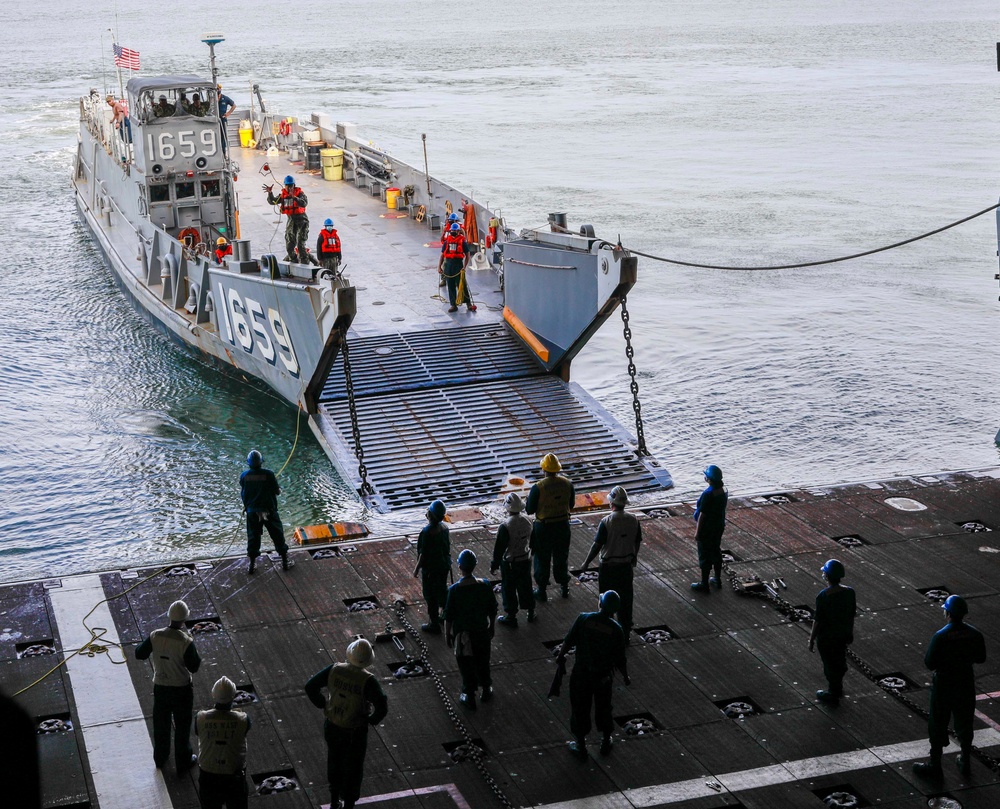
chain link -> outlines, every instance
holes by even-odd
[[[637,371],[634,362],[634,349],[631,341],[632,333],[629,324],[630,317],[627,307],[627,295],[622,295],[621,300],[621,317],[623,324],[623,331],[626,347],[625,352],[628,362],[627,370],[630,378],[630,388],[633,399],[632,406],[635,414],[637,445],[636,453],[640,456],[650,456],[646,446],[641,411],[641,403],[639,397],[639,387],[636,378]]]
[[[354,445],[354,451],[358,461],[358,472],[361,479],[360,493],[364,496],[374,494],[374,489],[368,480],[368,472],[364,460],[364,451],[362,445],[360,427],[357,413],[355,395],[346,326],[340,326],[341,340],[341,351],[343,359],[345,382],[347,391],[352,433]]]
[[[473,741],[473,737],[457,712],[455,706],[444,685],[439,674],[430,662],[428,645],[420,633],[408,620],[404,614],[406,603],[398,598],[394,603],[395,615],[406,631],[416,642],[420,650],[420,659],[432,680],[445,708],[447,714],[462,737],[473,760],[483,779],[498,801],[506,809],[514,809],[513,804],[487,768],[485,762],[483,749]]]
[[[723,567],[735,594],[759,598],[769,601],[786,617],[794,621],[805,622],[790,602],[778,595],[774,588],[755,575],[742,580],[727,562]],[[900,689],[886,685],[871,666],[849,647],[846,655],[861,674],[884,690],[912,712],[924,719],[929,719],[929,713]],[[971,751],[986,766],[995,772],[1000,774],[1000,760],[973,744]],[[949,730],[950,736],[955,737],[954,731]]]

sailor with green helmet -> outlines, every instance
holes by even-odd
[[[315,706],[325,711],[324,734],[328,746],[327,771],[331,795],[331,806],[352,809],[360,796],[369,727],[379,724],[388,712],[387,698],[376,676],[367,670],[374,661],[374,653],[369,640],[360,637],[347,647],[346,662],[328,666],[313,676],[305,685],[305,693]],[[325,700],[322,692],[324,688],[328,691]]]
[[[441,634],[441,623],[440,610],[444,608],[447,597],[447,581],[451,566],[449,530],[444,521],[446,510],[445,504],[439,498],[431,503],[426,513],[428,523],[419,533],[417,543],[418,560],[413,573],[414,577],[421,576],[423,595],[428,611],[428,622],[420,626],[423,631],[433,634]]]
[[[594,542],[582,569],[587,569],[594,558],[600,553],[598,588],[601,593],[612,589],[619,594],[622,604],[617,616],[624,632],[627,645],[633,624],[633,572],[637,564],[637,555],[642,538],[641,525],[637,517],[624,510],[630,499],[624,487],[616,486],[611,491],[609,497],[613,512],[600,521]]]
[[[547,601],[546,589],[549,583],[550,571],[557,584],[561,586],[561,595],[566,599],[569,595],[568,585],[569,581],[568,560],[571,533],[569,524],[570,514],[575,502],[575,490],[572,482],[565,476],[559,474],[563,466],[554,454],[548,453],[541,459],[540,466],[545,476],[531,487],[526,504],[526,512],[535,516],[532,533],[531,547],[534,559],[534,576],[537,588],[534,594],[539,601]]]

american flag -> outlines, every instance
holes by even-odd
[[[114,58],[114,62],[117,67],[122,67],[133,70],[140,70],[140,56],[139,52],[122,46],[115,42],[113,45]]]

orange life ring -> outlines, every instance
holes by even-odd
[[[193,248],[203,241],[199,230],[193,227],[189,227],[181,230],[177,237],[178,241],[187,246]],[[191,236],[191,241],[190,245],[187,244],[186,239]]]
[[[291,126],[289,122],[283,119],[279,125],[279,134],[283,136],[288,136],[291,132]]]

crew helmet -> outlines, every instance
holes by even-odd
[[[439,499],[432,501],[427,512],[428,517],[439,522],[444,519],[446,512],[446,507],[443,501]]]
[[[253,469],[258,469],[262,466],[263,460],[262,454],[257,450],[252,450],[248,455],[246,461],[247,466]]]
[[[621,486],[615,486],[611,491],[609,495],[610,502],[616,506],[626,506],[629,502],[628,494],[625,488]]]
[[[966,600],[961,595],[950,595],[943,604],[943,609],[952,617],[956,619],[963,619],[969,612]]]
[[[522,498],[515,492],[511,492],[504,498],[504,504],[509,514],[513,514],[520,513],[524,508],[524,504]]]
[[[236,697],[237,691],[235,683],[227,677],[223,676],[216,681],[212,689],[212,697],[215,703],[224,705],[232,703]]]
[[[540,468],[545,472],[554,473],[558,472],[562,469],[562,465],[556,455],[549,453],[540,460]]]
[[[822,573],[832,582],[838,582],[846,576],[846,570],[844,565],[838,560],[834,559],[830,559],[821,568]]]
[[[459,217],[457,213],[452,212],[448,217],[448,221],[451,222],[456,222],[458,221]]]
[[[335,225],[332,219],[328,218],[324,220],[324,227],[331,228]]]
[[[217,238],[216,244],[221,246],[227,244],[227,239],[221,236]]]
[[[710,482],[720,484],[723,482],[723,474],[721,468],[713,464],[707,467],[704,471],[705,478]]]
[[[178,600],[170,604],[167,615],[170,622],[182,622],[187,620],[190,614],[190,610],[184,601]]]
[[[366,668],[371,665],[374,660],[374,652],[371,644],[366,638],[358,638],[348,645],[346,655],[346,660],[349,665],[358,668]]]
[[[283,184],[286,186],[293,185],[294,187],[295,181],[293,175],[287,175],[284,179]]]
[[[617,613],[621,605],[621,599],[618,593],[613,590],[608,590],[600,595],[599,600],[599,604],[601,612],[607,615]]]
[[[470,572],[475,569],[478,561],[475,553],[469,549],[463,549],[459,555],[457,561],[460,570]]]
[[[453,222],[450,226],[450,231],[452,232],[456,232],[460,230],[460,226],[457,222]]]

